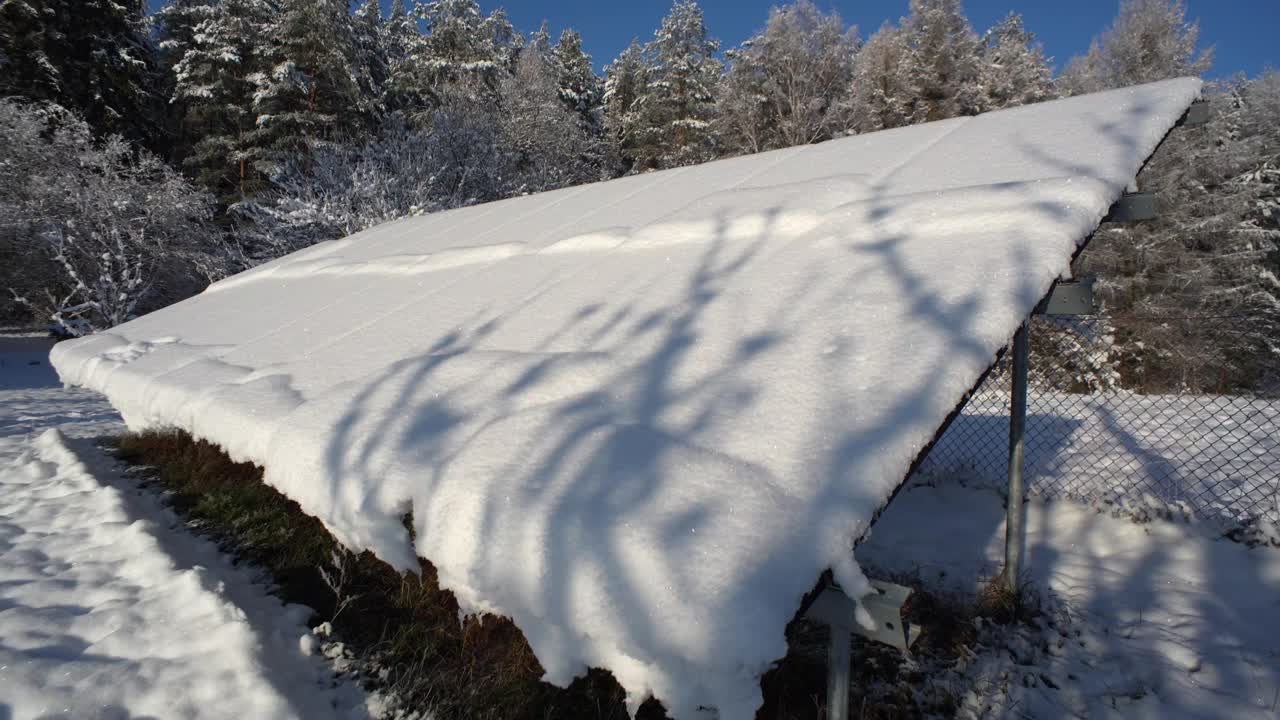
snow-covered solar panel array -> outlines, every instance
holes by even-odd
[[[351,549],[367,549],[400,568],[416,567],[415,554],[429,559],[465,609],[509,615],[524,632],[551,682],[566,683],[591,665],[611,669],[636,704],[652,693],[678,718],[712,705],[726,718],[750,717],[760,702],[759,676],[785,652],[784,627],[825,568],[854,597],[867,588],[850,548],[900,483],[914,458],[1039,300],[1200,90],[1199,80],[1181,79],[550,192],[389,223],[341,240],[322,244],[217,283],[198,296],[101,334],[56,346],[53,359],[64,381],[104,392],[133,429],[178,427],[266,468],[266,481],[295,500]],[[412,511],[416,545],[402,523]]]

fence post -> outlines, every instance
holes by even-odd
[[[851,662],[851,627],[847,625],[831,624],[828,651],[828,668],[827,693],[828,699],[826,711],[826,720],[848,720],[848,691]]]
[[[1023,473],[1025,440],[1025,426],[1029,353],[1029,334],[1030,320],[1026,319],[1019,327],[1014,337],[1013,346],[1012,375],[1010,411],[1008,471],[1008,487],[1004,583],[1008,591],[1013,594],[1018,593],[1018,580],[1021,569],[1021,557],[1025,534],[1023,497],[1024,493]]]

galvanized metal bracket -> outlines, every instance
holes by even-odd
[[[861,626],[855,619],[857,604],[838,588],[829,586],[823,590],[810,606],[805,614],[806,618],[826,624],[833,628],[842,627],[851,632],[905,651],[919,637],[920,629],[911,625],[902,618],[902,609],[912,590],[906,587],[873,579],[870,583],[874,591],[862,599],[861,603],[874,620],[875,628],[869,630]]]
[[[1071,316],[1090,315],[1096,312],[1093,290],[1095,277],[1068,280],[1057,280],[1047,296],[1034,310],[1032,314],[1056,316]]]
[[[910,626],[902,619],[902,608],[912,589],[890,583],[873,580],[869,583],[875,591],[862,599],[862,604],[874,621],[875,628],[870,630],[862,627],[856,620],[857,604],[838,587],[826,586],[803,613],[805,618],[828,625],[830,629],[828,664],[826,719],[831,720],[848,720],[848,697],[850,674],[851,633],[857,633],[873,640],[885,643],[906,651],[920,634],[919,628]]]
[[[1148,221],[1158,217],[1155,194],[1147,192],[1133,192],[1125,194],[1113,204],[1103,221],[1112,223]]]
[[[1176,124],[1176,126],[1183,127],[1194,127],[1206,125],[1209,120],[1210,115],[1209,110],[1209,102],[1202,100],[1197,100],[1192,103]]]

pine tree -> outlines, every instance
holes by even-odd
[[[982,84],[986,93],[986,108],[997,109],[1038,102],[1052,98],[1055,94],[1051,69],[1040,44],[1036,42],[1033,34],[1025,30],[1021,17],[1016,13],[1010,13],[1003,21],[988,31],[984,39],[983,72]]]
[[[750,152],[815,142],[830,138],[847,126],[848,98],[858,44],[857,29],[846,29],[838,14],[824,14],[809,0],[799,0],[791,5],[773,8],[766,28],[729,54],[733,61],[722,91],[720,122],[727,143],[741,151]]]
[[[119,134],[133,142],[149,144],[158,139],[159,100],[155,51],[147,36],[143,0],[7,0],[0,4],[0,55],[6,60],[0,75],[0,94],[24,96],[31,99],[56,103],[82,116],[98,135]]]
[[[197,30],[200,24],[210,19],[215,13],[215,0],[170,0],[155,13],[160,62],[166,72],[173,72],[173,68],[181,61],[194,46]]]
[[[389,57],[383,42],[386,35],[379,0],[364,0],[353,17],[352,26],[356,58],[355,74],[362,97],[362,104],[374,118],[381,115],[386,111],[385,98],[389,73]]]
[[[566,108],[577,116],[580,125],[591,137],[600,137],[603,132],[601,115],[604,91],[603,83],[593,70],[591,56],[583,51],[581,34],[571,29],[567,29],[562,32],[558,41],[551,51],[551,66],[556,75],[559,97]]]
[[[64,97],[61,68],[54,62],[58,53],[56,43],[63,31],[49,25],[49,17],[44,12],[46,3],[36,0],[11,0],[0,4],[0,96],[18,95],[33,99],[72,104]]]
[[[552,46],[551,37],[547,22],[543,21],[538,30],[530,34],[529,39],[521,49],[521,54],[528,53],[532,53],[536,54],[545,62],[550,62]]]
[[[358,131],[367,126],[370,108],[366,104],[353,68],[357,66],[356,46],[347,0],[281,0],[281,9],[269,29],[271,67],[255,76],[256,87],[253,106],[264,154],[257,160],[261,169],[269,173],[283,162],[306,153],[312,146]]]
[[[406,61],[402,64],[397,81],[399,90],[420,116],[429,117],[433,109],[443,104],[447,96],[485,103],[493,103],[502,74],[509,71],[520,49],[521,39],[502,10],[485,16],[475,0],[438,0],[417,6],[417,16],[427,26],[426,34],[413,43]]]
[[[974,32],[962,10],[960,0],[911,0],[909,15],[900,23],[908,51],[904,59],[906,76],[912,92],[911,122],[925,122],[978,113],[984,110],[984,95],[981,83],[980,63],[982,55],[982,42]]]
[[[909,51],[904,34],[896,25],[885,23],[864,45],[854,61],[849,127],[858,132],[871,132],[910,124],[915,95],[908,71],[907,55]]]
[[[248,195],[261,185],[262,176],[253,169],[253,161],[259,156],[253,99],[257,78],[266,67],[267,59],[262,56],[266,42],[264,34],[276,11],[265,0],[220,0],[212,15],[197,26],[192,47],[175,66],[173,98],[185,106],[185,124],[196,141],[183,162],[202,184],[225,202],[233,202]]]
[[[629,45],[605,70],[604,97],[604,126],[607,140],[624,173],[635,169],[635,160],[639,156],[643,135],[642,101],[647,94],[648,67],[642,46],[634,38]]]
[[[412,89],[414,84],[412,57],[418,44],[423,41],[416,25],[416,13],[407,8],[404,0],[393,0],[390,13],[382,26],[380,42],[387,64],[387,79],[381,101],[387,112],[401,112],[414,105]]]
[[[175,96],[176,68],[196,46],[196,35],[201,24],[211,19],[216,11],[214,0],[171,0],[155,13],[160,64],[163,74],[161,91],[164,97],[169,99],[164,117],[168,138],[168,159],[180,168],[191,150],[194,136],[186,121],[188,112],[185,100]]]
[[[1202,74],[1208,70],[1212,61],[1212,48],[1197,54],[1198,24],[1186,22],[1184,3],[1180,0],[1122,0],[1118,17],[1110,28],[1092,43],[1088,54],[1073,59],[1063,72],[1060,83],[1068,94],[1078,94],[1145,83],[1173,77]]]
[[[657,169],[676,167],[702,162],[716,157],[713,128],[717,91],[723,67],[715,56],[720,44],[708,36],[702,10],[694,0],[677,0],[645,51],[650,59],[649,76],[641,102],[643,137],[636,160],[640,167]]]

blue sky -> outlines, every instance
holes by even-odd
[[[518,29],[527,33],[537,28],[544,19],[556,35],[562,28],[573,27],[583,34],[584,44],[600,70],[634,38],[647,41],[672,3],[668,0],[479,0],[486,12],[504,6]],[[1252,76],[1269,67],[1280,68],[1280,0],[1186,0],[1189,18],[1200,20],[1202,46],[1215,46],[1215,62],[1209,76],[1222,77],[1242,71]],[[1092,37],[1109,25],[1116,13],[1119,0],[966,0],[964,6],[972,24],[980,33],[1014,9],[1023,15],[1028,29],[1037,34],[1058,68],[1075,55],[1085,51]],[[779,0],[701,0],[711,33],[727,48],[736,45],[765,25],[769,9]],[[864,39],[887,20],[896,20],[906,12],[908,0],[815,0],[820,8],[838,10],[847,23],[857,24]],[[164,0],[148,0],[153,8]],[[392,0],[381,0],[386,10]]]
[[[479,0],[486,12],[504,6],[518,29],[525,32],[534,31],[545,18],[556,35],[563,27],[573,27],[583,33],[585,49],[592,54],[598,69],[611,60],[636,35],[642,42],[650,38],[669,8],[671,0],[625,0],[610,2],[599,0]],[[1280,0],[1186,0],[1189,18],[1200,19],[1202,44],[1217,47],[1212,77],[1243,71],[1253,76],[1268,66],[1280,68]],[[1072,56],[1087,49],[1090,39],[1109,25],[1116,13],[1119,0],[967,0],[964,4],[969,19],[980,33],[1013,9],[1023,14],[1027,28],[1036,33],[1059,68]],[[777,0],[702,0],[709,30],[726,48],[737,44],[763,26],[771,6],[778,4]],[[821,9],[837,9],[846,22],[857,24],[864,38],[887,20],[895,20],[906,12],[908,0],[815,0]]]

